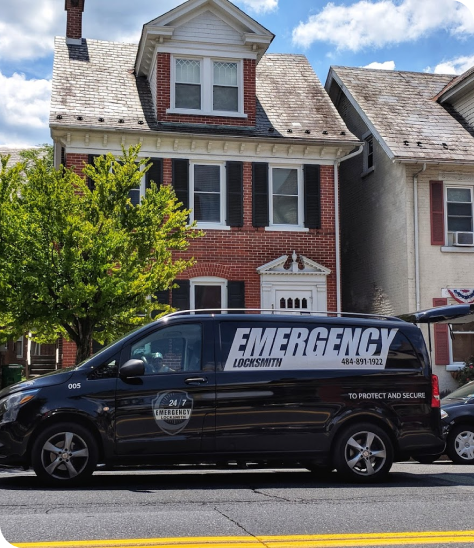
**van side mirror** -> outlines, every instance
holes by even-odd
[[[127,378],[143,376],[145,373],[145,365],[143,361],[138,359],[130,359],[122,365],[119,372],[119,376],[122,378]]]

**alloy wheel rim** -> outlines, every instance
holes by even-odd
[[[356,474],[362,476],[372,476],[380,471],[386,462],[387,456],[385,445],[381,438],[372,432],[367,431],[363,431],[355,434],[350,437],[346,444],[345,451],[345,458],[347,466]]]
[[[87,444],[81,437],[74,433],[70,432],[60,432],[50,437],[43,445],[41,453],[41,461],[45,472],[53,478],[61,480],[70,480],[80,475],[87,465],[89,458],[89,452]]]

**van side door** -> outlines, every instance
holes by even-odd
[[[132,342],[125,350],[125,355],[121,360],[122,364],[129,359],[138,359],[143,361],[146,373],[140,377],[124,378],[119,375],[116,398],[115,443],[116,454],[123,456],[167,455],[177,453],[193,454],[213,450],[215,421],[215,375],[213,346],[202,342],[212,336],[212,323],[204,321],[188,321],[180,323],[163,324]]]
[[[324,429],[329,417],[339,409],[338,405],[326,405],[318,395],[324,382],[316,370],[291,370],[281,367],[281,361],[275,352],[267,349],[279,344],[276,340],[278,333],[289,333],[295,325],[284,321],[268,322],[246,319],[242,321],[220,321],[219,329],[221,344],[219,349],[218,368],[216,375],[216,447],[218,452],[229,453],[258,453],[312,452],[325,449]],[[254,352],[244,350],[252,334],[256,335]]]

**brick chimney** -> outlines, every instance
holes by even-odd
[[[82,14],[84,10],[84,6],[85,0],[65,0],[65,9],[67,13],[66,44],[79,45],[82,43]]]

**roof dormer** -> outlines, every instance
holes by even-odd
[[[149,75],[157,52],[177,53],[195,55],[219,55],[225,58],[230,57],[254,59],[258,62],[268,48],[274,37],[272,33],[238,8],[228,0],[189,0],[176,8],[144,25],[138,51],[135,69],[138,76]]]
[[[148,78],[158,121],[162,123],[199,124],[241,127],[254,127],[256,122],[256,66],[275,36],[227,0],[190,0],[144,26],[136,60],[136,75]]]

